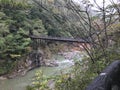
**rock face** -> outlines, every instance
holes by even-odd
[[[2,76],[1,75],[0,80],[4,80],[8,78]]]
[[[44,65],[45,65],[45,63],[43,59],[43,52],[39,50],[34,50],[36,51],[32,51],[29,56],[28,61],[28,65],[32,66],[34,69],[34,67],[38,67]]]
[[[27,72],[35,68],[40,66],[45,65],[45,63],[43,59],[43,53],[41,51],[37,50],[38,51],[33,51],[28,55],[26,60],[22,63],[23,62],[18,62],[20,63],[16,66],[18,67],[14,69],[11,73],[4,75],[3,76],[2,78],[1,76],[0,79],[0,80],[3,79],[4,76],[4,78],[6,78],[11,79],[18,76],[24,76],[26,73]]]
[[[2,76],[1,75],[0,80],[8,78],[9,79],[11,79],[18,76],[23,76],[29,71],[35,68],[42,66],[53,67],[57,66],[59,65],[55,62],[57,61],[49,60],[43,58],[44,56],[43,52],[39,50],[35,50],[37,51],[33,51],[28,55],[26,60],[22,63],[21,62],[18,64],[18,68],[14,70],[10,73]]]
[[[54,67],[58,66],[58,63],[56,61],[50,60],[45,60],[45,66],[50,67]]]
[[[12,73],[6,75],[5,77],[9,78],[13,78],[17,76],[22,76],[26,74],[27,71],[28,73],[28,71],[41,66],[52,67],[56,67],[60,65],[60,64],[55,57],[54,61],[52,58],[52,60],[46,59],[44,57],[46,53],[44,52],[43,54],[44,49],[43,51],[41,50],[32,50],[34,51],[30,52],[28,56],[26,56],[28,57],[24,59],[23,62],[20,62],[15,70],[12,71]],[[75,56],[76,57],[78,58],[82,56],[79,56],[80,52],[78,50],[74,49],[71,47],[72,49],[69,50],[65,52],[65,51],[59,53],[57,54],[63,56],[66,60],[70,60],[70,62],[72,62]]]

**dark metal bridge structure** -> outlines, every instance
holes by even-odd
[[[87,44],[91,42],[87,39],[77,38],[78,39],[70,38],[56,37],[46,36],[48,37],[43,36],[39,36],[31,35],[30,37],[33,42],[33,46],[32,44],[33,49],[37,49],[37,48],[41,43],[46,42],[65,42],[70,43],[68,42],[73,43],[83,43]]]

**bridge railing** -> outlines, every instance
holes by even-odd
[[[90,40],[81,38],[75,38],[77,39],[71,38],[66,38],[60,37],[56,37],[46,36],[48,37],[44,36],[37,36],[33,35],[29,37],[32,39],[37,39],[46,40],[57,41],[68,42],[72,42],[85,43],[90,43]]]

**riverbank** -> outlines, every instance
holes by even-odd
[[[36,52],[33,52],[31,57],[27,57],[26,60],[25,60],[22,62],[18,62],[18,64],[17,69],[13,70],[11,73],[4,75],[0,76],[0,80],[9,79],[16,78],[14,77],[22,76],[26,75],[27,72],[34,69],[35,68],[42,66],[49,67],[57,67],[59,66],[56,58],[58,57],[54,57],[53,53],[51,56],[51,58],[43,58],[46,57],[47,53],[46,52],[44,51],[40,52],[42,51],[40,51],[36,53],[38,54],[40,60],[39,62],[43,61],[41,62],[43,63],[39,66],[35,66],[34,62],[33,61],[33,57],[35,57]],[[78,59],[80,58],[78,57],[84,57],[85,53],[84,49],[81,44],[74,43],[72,44],[67,44],[61,45],[61,48],[59,45],[60,50],[59,48],[58,52],[59,50],[58,55],[60,56],[67,60],[69,60],[73,62]],[[57,49],[59,47],[55,46],[57,47],[53,47]],[[50,52],[49,50],[48,54]],[[45,53],[46,53],[46,55],[44,55]]]
[[[60,53],[60,52],[57,54],[56,55],[54,54],[51,59],[57,63],[59,65],[56,67],[50,67],[42,66],[34,69],[28,72],[23,76],[17,76],[11,79],[6,79],[6,80],[4,79],[0,80],[0,88],[1,88],[0,90],[11,90],[9,89],[14,90],[26,90],[26,86],[29,85],[31,85],[31,83],[36,71],[41,70],[42,70],[44,75],[47,76],[52,76],[57,75],[61,73],[61,71],[65,72],[69,71],[70,67],[74,65],[74,60],[78,60],[76,59],[82,60],[82,56],[83,58],[85,53],[84,52],[73,50],[75,51],[68,51]],[[50,60],[49,58],[48,60]]]

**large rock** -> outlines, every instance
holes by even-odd
[[[37,67],[45,64],[45,63],[43,59],[43,52],[39,50],[35,50],[31,52],[29,56],[28,63],[29,65],[33,67]]]
[[[58,66],[58,63],[56,61],[50,60],[45,60],[45,66],[50,67],[54,67]]]

